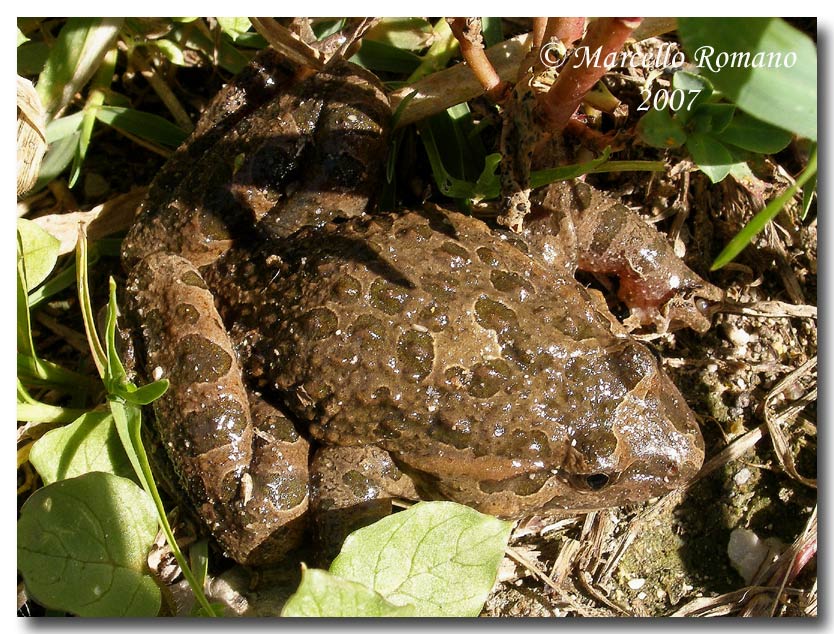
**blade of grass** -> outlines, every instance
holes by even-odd
[[[100,67],[92,82],[83,113],[83,117],[80,130],[81,134],[77,145],[69,180],[69,187],[73,187],[77,180],[89,145],[97,115],[98,110],[105,102],[105,91],[111,85],[117,57],[117,48],[114,46],[105,54]]]
[[[815,147],[806,167],[793,185],[771,201],[747,223],[721,252],[712,264],[710,270],[713,271],[723,267],[735,258],[752,240],[781,210],[803,185],[816,175],[817,167],[817,153]]]
[[[97,70],[106,52],[111,49],[123,22],[123,18],[89,18],[75,17],[69,19],[63,26],[51,50],[44,69],[39,78],[37,87],[49,119],[58,116],[70,102],[72,98],[89,80]]]

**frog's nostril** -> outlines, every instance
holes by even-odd
[[[598,473],[597,474],[593,474],[586,477],[586,483],[588,487],[592,490],[599,490],[606,486],[609,482],[609,478],[606,474]]]
[[[710,302],[703,298],[697,298],[695,301],[695,306],[698,311],[703,315],[709,318],[711,305]]]

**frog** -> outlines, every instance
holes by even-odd
[[[525,235],[502,232],[479,219],[435,205],[389,213],[374,212],[372,203],[384,177],[391,124],[390,102],[374,74],[343,60],[311,73],[266,49],[210,102],[192,134],[156,175],[135,222],[123,241],[122,258],[127,274],[123,327],[135,339],[137,373],[147,379],[168,379],[169,389],[153,404],[154,424],[185,496],[227,556],[249,567],[276,564],[298,545],[310,527],[323,533],[367,523],[391,511],[392,499],[450,500],[508,520],[538,514],[575,514],[642,502],[687,484],[703,465],[704,445],[697,419],[653,352],[614,317],[602,295],[575,280],[577,243],[599,254],[617,251],[619,231],[586,227],[570,218],[572,210],[600,208],[582,188],[548,193]],[[671,310],[702,326],[705,318],[695,295],[714,296],[713,287],[690,271],[643,298],[643,314],[669,325],[675,319],[660,309],[672,290],[689,294]],[[644,254],[643,268],[626,258],[639,278],[658,257]]]

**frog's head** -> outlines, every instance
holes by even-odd
[[[517,392],[513,404],[494,409],[470,429],[471,419],[456,419],[451,408],[437,416],[428,442],[396,454],[397,461],[417,483],[423,497],[449,498],[501,517],[516,518],[535,513],[577,513],[641,502],[683,486],[700,470],[704,456],[703,440],[695,417],[670,379],[663,373],[651,351],[632,339],[615,338],[604,345],[577,346],[556,372],[526,378],[545,389],[538,394]]]
[[[616,345],[595,361],[601,369],[586,379],[587,402],[575,407],[576,417],[568,429],[567,447],[559,465],[550,472],[567,487],[557,491],[546,507],[550,509],[589,510],[640,502],[677,488],[689,481],[700,469],[704,456],[703,440],[695,416],[675,386],[646,347],[629,339],[622,345]]]

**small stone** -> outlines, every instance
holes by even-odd
[[[762,540],[753,531],[743,528],[736,528],[731,533],[727,548],[727,553],[732,565],[748,585],[760,569],[766,566],[778,556],[784,549],[784,545],[774,538]]]
[[[750,479],[752,475],[751,471],[745,467],[738,471],[735,475],[733,479],[736,485],[740,486],[746,484]]]
[[[627,584],[630,589],[634,590],[638,590],[643,587],[646,581],[644,578],[636,578],[628,581]],[[644,596],[640,598],[645,598]]]

